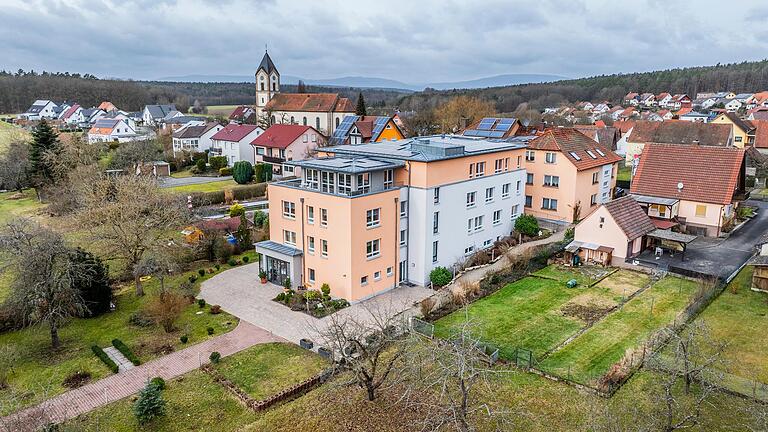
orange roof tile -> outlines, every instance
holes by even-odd
[[[593,168],[607,164],[618,162],[622,158],[610,149],[585,135],[577,130],[572,128],[553,128],[547,130],[540,136],[536,138],[529,143],[529,148],[539,150],[559,151],[565,155],[568,161],[572,163],[579,171]]]

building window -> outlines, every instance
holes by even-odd
[[[535,152],[531,150],[527,150],[525,153],[525,159],[527,162],[531,162],[535,161]]]
[[[316,117],[316,121],[315,128],[319,130],[320,128],[320,117]]]
[[[497,210],[493,212],[493,224],[496,225],[500,224],[501,222],[501,210]]]
[[[549,210],[557,210],[557,200],[555,199],[547,198],[543,198],[542,201],[542,209]]]
[[[307,237],[307,241],[308,247],[307,245],[308,252],[314,254],[315,250],[315,239],[313,236],[309,236]]]
[[[321,256],[326,257],[328,256],[328,245],[327,240],[321,239]]]
[[[464,253],[466,256],[471,255],[474,251],[474,245],[473,245],[465,248]]]
[[[408,211],[407,200],[406,202],[405,200],[400,202],[400,217],[407,217],[407,209]]]
[[[504,170],[506,173],[509,169],[509,163],[510,159],[511,158],[508,157],[504,158]]]
[[[466,195],[466,207],[469,208],[474,207],[476,202],[476,192],[472,191],[474,192],[468,192]]]
[[[476,165],[476,171],[475,175],[476,177],[480,177],[484,176],[485,168],[485,162],[478,162]]]
[[[551,152],[547,152],[545,155],[545,162],[549,164],[554,164],[556,161],[556,153]]]
[[[527,208],[531,208],[532,206],[532,196],[530,195],[526,195],[525,198],[525,207]]]
[[[590,204],[591,206],[595,206],[597,203],[597,194],[592,194],[590,200]]]
[[[496,173],[497,174],[502,172],[503,166],[503,159],[497,159],[495,160],[494,169],[494,173]]]
[[[376,271],[374,274],[374,280],[377,281],[381,279],[381,273],[380,271]]]
[[[401,246],[405,246],[407,243],[407,231],[408,230],[404,229],[400,231],[400,236],[399,245]]]
[[[434,204],[439,204],[440,196],[440,189],[439,187],[435,187],[433,193],[433,200]]]
[[[469,166],[469,178],[473,178],[474,176],[474,167],[475,167],[474,163],[470,163]]]
[[[311,268],[308,268],[308,279],[310,283],[315,283],[315,270]]]
[[[559,176],[544,175],[544,186],[551,187],[559,187]]]
[[[368,276],[366,275],[367,276],[362,276],[360,282],[361,280],[361,285],[364,286],[368,284]]]
[[[526,182],[527,185],[533,185],[534,181],[534,174],[531,173],[527,173]]]
[[[494,198],[494,187],[490,187],[485,189],[485,202],[488,203],[492,202]]]
[[[393,275],[393,267],[387,267],[386,274],[389,278],[390,277]]]
[[[502,198],[506,198],[509,197],[510,184],[508,183],[502,185],[502,192],[501,196]]]
[[[290,124],[295,124],[295,120],[294,116],[290,116]]]
[[[305,115],[303,118],[303,125],[306,126],[307,124],[307,118]]]
[[[384,185],[383,185],[385,190],[390,189],[392,188],[394,183],[393,178],[393,170],[389,169],[384,171]]]
[[[370,173],[363,173],[357,175],[357,188],[360,193],[368,193],[370,190]]]
[[[338,193],[344,195],[351,195],[352,189],[352,177],[350,174],[346,174],[338,173]]]
[[[511,218],[513,219],[519,215],[519,205],[516,204],[512,206],[511,211]]]
[[[476,217],[468,219],[467,228],[468,233],[476,232],[482,230],[483,226],[483,216],[476,216]]]
[[[328,223],[328,213],[327,209],[323,208],[320,209],[321,216],[320,225],[324,227],[327,227]]]
[[[519,179],[516,183],[516,195],[520,195],[521,191],[521,182]]]
[[[336,177],[335,173],[328,172],[322,171],[321,174],[321,192],[331,193],[335,193],[335,177]]]
[[[283,217],[290,219],[295,219],[295,203],[287,201],[282,201],[283,207]]]
[[[706,217],[706,212],[707,208],[706,205],[696,205],[696,209],[695,214],[697,217]]]
[[[307,220],[308,224],[314,224],[314,207],[312,206],[307,206]]]
[[[307,188],[318,190],[319,188],[319,174],[318,170],[310,169],[306,169],[304,175]]]
[[[439,231],[439,211],[438,213],[437,211],[433,213],[433,234],[437,234]]]
[[[366,243],[366,255],[367,259],[371,259],[380,256],[380,239],[375,239]]]
[[[292,231],[287,230],[283,230],[284,242],[284,243],[293,246],[297,245],[296,244],[296,233]]]
[[[368,228],[376,227],[380,225],[380,208],[374,208],[376,209],[367,210],[366,215],[366,224]]]
[[[338,127],[340,123],[340,118],[338,117],[336,117],[335,122],[335,127]]]
[[[433,240],[432,251],[432,262],[434,263],[438,261],[438,242],[436,239],[434,242]]]
[[[492,240],[490,239],[488,239],[483,242],[483,247],[486,248],[492,245]]]
[[[598,172],[594,172],[592,175],[592,184],[597,184],[599,180],[599,174]]]

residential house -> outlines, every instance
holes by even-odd
[[[82,112],[82,108],[80,105],[75,103],[60,115],[59,119],[66,124],[71,125],[76,125],[78,122],[79,124],[80,114]]]
[[[621,135],[620,131],[614,127],[608,127],[603,124],[601,127],[597,123],[593,125],[574,125],[573,128],[590,138],[596,141],[605,147],[615,151],[616,145]]]
[[[49,100],[36,100],[25,112],[20,115],[20,117],[30,120],[53,119],[57,118],[56,109],[57,105],[53,102]]]
[[[755,137],[753,145],[754,149],[755,149],[762,154],[768,154],[768,119],[764,120],[754,120],[750,122],[755,126]]]
[[[768,243],[763,242],[760,246],[759,252],[746,263],[753,268],[751,286],[751,290],[761,292],[768,293]]]
[[[759,106],[747,112],[747,120],[751,121],[758,120],[768,120],[768,107]]]
[[[656,96],[656,100],[658,104],[658,106],[662,108],[666,108],[668,103],[672,100],[672,95],[666,92],[663,92],[657,95]]]
[[[588,263],[593,263],[601,265],[617,265],[640,254],[645,246],[645,236],[657,229],[647,214],[632,196],[625,196],[604,203],[577,224],[574,230],[574,239],[565,249],[571,264]]]
[[[744,104],[735,98],[730,100],[723,105],[727,112],[735,112],[742,108],[743,105]]]
[[[679,109],[683,108],[691,108],[692,102],[691,98],[685,94],[675,94],[672,98],[667,104],[667,108],[673,111],[681,110]]]
[[[640,113],[637,111],[635,107],[629,107],[622,111],[619,116],[618,119],[624,121],[629,120],[636,119],[640,117]]]
[[[250,143],[265,130],[255,125],[230,123],[214,134],[211,138],[211,144],[209,156],[226,156],[229,167],[239,161],[247,161],[251,163],[255,163],[255,153],[254,148]]]
[[[651,93],[644,93],[640,95],[639,100],[639,104],[647,107],[651,107],[656,105],[657,103],[655,97],[655,95]]]
[[[86,109],[82,109],[79,113],[77,120],[78,126],[84,129],[89,128],[106,115],[106,112],[97,108],[90,108]]]
[[[115,119],[124,120],[129,127],[136,132],[136,124],[135,120],[127,115],[128,114],[117,110],[112,110],[105,113],[101,118],[104,119]]]
[[[225,127],[216,122],[210,122],[203,125],[188,125],[176,131],[172,135],[172,143],[174,155],[175,156],[184,152],[194,153],[195,152],[203,152],[209,150],[212,144],[212,137]]]
[[[649,111],[643,111],[640,116],[640,120],[653,121],[660,122],[664,120],[662,116],[655,112]]]
[[[588,101],[584,101],[586,102],[580,102],[576,104],[576,107],[580,110],[588,111],[592,111],[594,108],[594,104]]]
[[[652,218],[666,220],[679,225],[681,231],[696,235],[719,236],[724,227],[732,223],[735,213],[735,195],[744,190],[744,149],[733,147],[650,143],[645,146],[631,184],[631,193]],[[688,124],[700,125],[702,124],[685,122]]]
[[[615,122],[615,121],[619,121],[625,109],[624,107],[620,106],[615,106],[610,109],[610,110],[607,115]]]
[[[746,101],[745,104],[747,109],[751,109],[760,106],[768,106],[768,91],[763,91],[753,94],[751,98]]]
[[[624,97],[623,101],[624,105],[631,105],[636,106],[639,104],[639,100],[640,96],[638,93],[634,92],[630,92]]]
[[[753,95],[752,93],[739,93],[741,94],[736,94],[734,98],[743,104],[745,104],[750,100],[752,99]]]
[[[717,98],[711,97],[701,100],[701,101],[700,105],[702,109],[709,109],[715,105],[717,104],[718,100]]]
[[[734,146],[742,148],[746,145],[751,145],[754,143],[755,135],[755,128],[750,121],[742,120],[739,116],[732,112],[728,112],[720,114],[711,121],[712,124],[725,124],[731,126]],[[732,101],[736,101],[736,99],[732,99]]]
[[[663,121],[664,120],[670,120],[674,118],[674,115],[670,110],[664,109],[658,111],[657,115],[661,117]]]
[[[451,267],[480,249],[489,247],[512,232],[514,221],[521,213],[524,202],[525,169],[523,163],[525,142],[510,142],[452,135],[419,137],[404,140],[330,147],[318,158],[287,162],[301,169],[301,178],[273,183],[269,185],[270,240],[256,243],[256,251],[262,255],[260,265],[270,281],[281,285],[289,276],[293,285],[317,289],[326,282],[330,287],[332,296],[357,301],[379,294],[403,284],[429,285],[429,272],[438,266]]]
[[[131,128],[124,119],[100,119],[95,122],[93,126],[88,132],[88,143],[105,142],[127,142],[136,140],[138,137],[134,129]]]
[[[252,116],[256,115],[256,112],[251,106],[241,105],[234,109],[228,118],[230,122],[243,123],[250,119]]]
[[[610,105],[607,102],[604,102],[596,104],[592,110],[593,114],[600,116],[609,112],[611,109]]]
[[[179,115],[173,117],[165,118],[159,123],[160,129],[163,133],[172,133],[186,126],[198,126],[205,125],[208,120],[206,117],[196,116]]]
[[[525,194],[525,213],[533,215],[541,219],[561,223],[569,223],[577,221],[591,212],[598,205],[608,201],[613,197],[618,166],[621,157],[610,149],[572,128],[551,128],[530,142],[525,154],[526,181]]]
[[[145,125],[154,126],[158,126],[159,122],[167,116],[173,111],[176,111],[176,108],[174,104],[167,104],[163,105],[145,105],[144,109],[142,113],[142,119]]]
[[[647,143],[696,144],[710,146],[733,146],[732,128],[728,125],[720,125],[705,123],[675,120],[660,122],[638,121],[626,138],[626,162],[632,164],[635,168],[639,161],[639,157]]]
[[[325,137],[314,128],[310,126],[277,124],[271,126],[251,142],[255,152],[255,163],[270,163],[273,167],[273,173],[277,175],[301,175],[300,171],[294,171],[294,166],[285,162],[305,160],[313,156],[317,148],[325,146]]]
[[[363,116],[349,115],[344,117],[342,121],[335,131],[329,141],[331,145],[352,144],[359,144],[371,142],[379,142],[385,140],[397,140],[405,138],[405,136],[401,129],[390,116]]]
[[[707,123],[711,120],[711,116],[708,114],[704,114],[696,111],[692,111],[678,116],[679,120],[694,122],[698,122]]]
[[[100,104],[97,108],[106,112],[114,111],[118,111],[118,109],[115,105],[108,101],[104,101],[100,103]]]

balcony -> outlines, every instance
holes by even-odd
[[[355,197],[379,193],[401,188],[401,187],[406,186],[404,182],[395,182],[384,188],[384,184],[374,185],[364,189],[352,190],[348,192],[338,192],[338,187],[336,187],[334,193],[327,192],[323,192],[322,189],[310,187],[303,179],[293,179],[275,183],[278,185],[320,193],[331,195],[346,197]]]
[[[264,155],[260,155],[263,161],[263,162],[268,163],[277,164],[281,164],[286,161],[282,158]]]

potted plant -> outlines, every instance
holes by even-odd
[[[291,285],[291,280],[289,277],[285,279],[283,284],[284,290],[285,292],[289,292],[291,289],[292,283]]]
[[[264,270],[260,270],[259,273],[259,277],[262,284],[266,284],[267,282],[267,275],[265,271]]]

